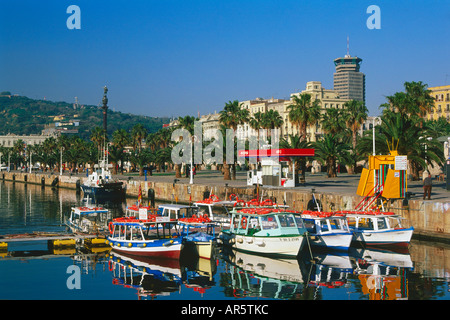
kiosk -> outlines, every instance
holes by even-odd
[[[249,170],[247,173],[247,185],[263,185],[270,186],[295,187],[295,165],[292,158],[299,157],[314,157],[314,149],[263,149],[259,150],[239,150],[239,157],[252,158],[256,157],[261,166],[256,170]]]

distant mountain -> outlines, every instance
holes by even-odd
[[[78,129],[78,135],[84,139],[88,139],[90,135],[91,130],[97,126],[103,127],[103,114],[101,109],[97,106],[89,105],[79,106],[75,108],[74,104],[65,102],[54,102],[46,100],[37,100],[22,96],[12,95],[8,92],[0,92],[0,135],[5,135],[9,133],[20,135],[41,134],[42,130],[49,126],[53,126],[57,123],[68,129]],[[114,111],[108,108],[108,134],[110,137],[115,130],[122,128],[129,132],[135,124],[140,123],[146,127],[149,132],[155,132],[162,128],[163,124],[167,124],[171,120],[167,117],[153,117],[136,115]],[[78,121],[79,127],[73,124]]]

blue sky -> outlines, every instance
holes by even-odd
[[[9,91],[34,98],[73,102],[75,95],[81,104],[100,104],[103,93],[103,85],[108,85],[109,106],[117,111],[153,116],[179,116],[203,114],[221,110],[228,100],[246,100],[258,97],[288,98],[290,94],[304,89],[307,81],[321,81],[325,88],[333,89],[334,59],[345,55],[347,35],[350,39],[350,54],[363,58],[361,69],[366,75],[366,104],[372,116],[380,113],[379,105],[385,102],[385,96],[402,91],[404,81],[422,81],[430,86],[450,84],[450,0],[418,1],[381,1],[377,0],[333,1],[204,0],[116,1],[83,0],[23,1],[0,0],[0,91]],[[367,7],[373,4],[381,8],[381,30],[369,30],[366,25]],[[65,24],[70,15],[66,13],[68,5],[78,5],[81,10],[81,30],[69,30]]]

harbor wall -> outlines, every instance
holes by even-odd
[[[256,191],[254,187],[241,187],[211,186],[199,184],[192,185],[180,183],[158,182],[134,180],[123,180],[126,187],[127,197],[137,197],[141,186],[143,199],[147,199],[151,188],[154,192],[155,200],[182,203],[194,202],[204,199],[205,194],[211,192],[221,199],[228,198],[231,194],[235,194],[241,199],[248,201],[256,197]],[[407,204],[400,200],[389,201],[385,208],[404,217],[407,224],[415,228],[414,237],[441,241],[450,242],[450,202],[427,201],[412,199]],[[52,174],[34,173],[0,172],[0,180],[23,182],[56,187],[75,189],[86,179],[75,176],[61,176]],[[295,210],[305,210],[313,197],[311,191],[273,188],[265,188],[261,190],[264,199],[270,198],[281,204],[285,201],[288,206]],[[355,194],[323,193],[315,191],[314,195],[320,201],[322,211],[345,210],[353,210],[363,198]]]

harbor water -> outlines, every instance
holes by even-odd
[[[72,300],[84,299],[127,300],[149,299],[154,300],[225,300],[232,301],[253,300],[401,300],[448,300],[450,296],[450,248],[449,244],[413,240],[408,250],[399,252],[371,248],[353,247],[347,252],[314,252],[305,247],[298,259],[275,259],[236,252],[217,247],[214,257],[210,260],[182,256],[181,260],[152,260],[122,256],[106,248],[52,248],[46,241],[18,242],[9,243],[7,250],[0,252],[0,299],[37,300],[43,299]],[[82,195],[74,190],[58,189],[27,184],[0,181],[0,235],[39,232],[66,232],[65,223],[71,208],[82,204]],[[110,209],[113,217],[123,216],[127,202],[101,204]],[[136,200],[128,199],[128,205]]]

